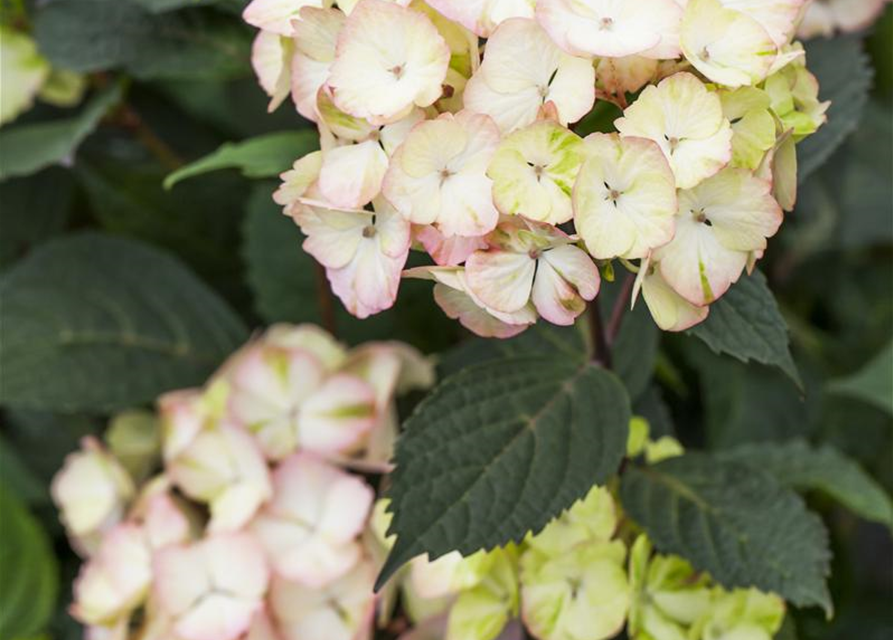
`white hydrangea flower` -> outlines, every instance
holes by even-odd
[[[691,73],[677,73],[645,89],[636,101],[624,111],[624,116],[615,122],[616,129],[624,136],[647,138],[657,143],[666,156],[675,175],[677,186],[682,189],[690,189],[728,164],[732,156],[732,127],[724,115],[720,98]]]
[[[808,5],[797,32],[798,37],[808,39],[817,36],[831,37],[836,31],[850,32],[859,31],[868,27],[880,16],[889,0],[814,0]]]
[[[369,638],[373,628],[376,598],[373,589],[377,571],[370,561],[364,558],[348,573],[338,580],[322,588],[312,587],[278,577],[273,580],[269,601],[270,610],[284,640],[307,640],[311,638],[330,640],[360,640]]]
[[[674,234],[677,208],[675,178],[671,169],[659,146],[652,140],[635,137],[622,138],[615,134],[592,134],[586,138],[584,146],[586,158],[581,169],[573,195],[575,228],[583,240],[589,253],[597,259],[612,259],[618,257],[629,259],[643,258],[653,249],[669,242]]]
[[[680,295],[694,305],[702,306],[711,303],[723,295],[732,284],[738,280],[747,263],[751,252],[763,250],[767,247],[767,238],[773,236],[781,224],[783,216],[781,208],[771,195],[771,184],[755,176],[746,169],[726,169],[692,189],[679,191],[679,211],[676,223],[676,235],[669,244],[656,250],[654,254],[664,280]]]
[[[90,555],[98,548],[103,534],[119,523],[123,518],[128,504],[136,494],[132,479],[117,459],[107,451],[95,438],[87,437],[81,441],[81,450],[68,455],[62,468],[53,478],[51,492],[53,500],[61,512],[61,518],[74,545],[82,555]]]
[[[381,197],[373,201],[374,211],[337,209],[317,200],[301,199],[291,215],[307,237],[302,247],[324,266],[333,291],[353,315],[363,318],[391,307],[396,299],[400,281],[400,274],[407,259],[411,241],[410,224]]]
[[[573,216],[571,198],[578,171],[583,160],[583,144],[579,136],[554,122],[545,120],[515,131],[503,139],[488,167],[487,174],[493,181],[492,197],[497,208],[504,214],[518,214],[530,219],[556,225],[569,221]]]
[[[533,123],[550,102],[558,121],[563,125],[579,120],[592,108],[595,98],[595,72],[591,61],[569,55],[558,48],[543,29],[533,19],[513,18],[502,23],[488,41],[482,64],[466,86],[464,97],[466,108],[492,117],[504,133]]]
[[[407,221],[417,224],[434,224],[444,236],[480,236],[492,230],[498,221],[498,214],[491,197],[492,181],[486,175],[487,168],[499,142],[499,132],[494,122],[487,116],[466,111],[455,114],[443,114],[436,119],[424,122],[412,129],[405,141],[394,153],[383,184],[383,194]]]
[[[472,31],[479,37],[488,38],[497,27],[504,21],[514,17],[533,18],[536,0],[429,0],[428,4],[448,18],[461,24]]]
[[[485,305],[502,313],[518,313],[532,303],[541,317],[555,324],[570,326],[585,309],[587,301],[594,299],[600,289],[600,276],[597,268],[586,252],[572,244],[573,239],[550,225],[535,223],[519,218],[510,218],[495,231],[488,250],[475,252],[466,261],[466,281],[470,289]]]
[[[172,630],[176,637],[186,640],[236,640],[248,631],[256,614],[261,611],[270,576],[263,552],[255,539],[246,533],[211,536],[195,544],[168,547],[158,552],[154,558],[155,592],[162,610],[172,618]]]
[[[685,56],[697,70],[713,81],[733,88],[759,83],[770,73],[776,61],[778,46],[764,27],[756,20],[745,13],[724,6],[720,0],[688,0],[682,22],[681,35],[681,47]]]
[[[363,550],[356,539],[364,527],[375,495],[361,478],[349,474],[313,455],[298,453],[285,460],[274,472],[274,497],[250,525],[250,530],[260,540],[275,571],[286,578],[314,587],[322,587],[347,574],[360,560]]]
[[[536,17],[559,47],[572,55],[587,56],[622,57],[636,54],[656,59],[671,59],[679,56],[679,28],[682,10],[674,0],[539,0],[536,9]]]
[[[378,123],[392,122],[406,116],[414,106],[427,107],[440,97],[450,58],[450,49],[429,18],[422,13],[382,0],[361,0],[347,19],[338,37],[336,58],[331,68],[328,83],[332,89],[335,103],[346,113]]]
[[[384,177],[389,165],[389,158],[404,140],[413,126],[426,119],[422,109],[414,109],[404,118],[390,125],[376,126],[342,113],[332,104],[326,94],[321,92],[319,98],[319,114],[340,144],[323,152],[317,188],[325,200],[338,208],[363,208],[379,195]]]

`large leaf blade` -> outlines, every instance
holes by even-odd
[[[721,298],[712,305],[710,314],[706,320],[692,329],[691,333],[705,342],[715,354],[728,354],[745,363],[752,360],[772,366],[778,366],[801,388],[802,381],[790,352],[788,330],[783,317],[762,273],[755,270],[752,275],[743,277]]]
[[[593,485],[605,482],[617,469],[625,451],[630,413],[629,401],[621,382],[611,373],[593,364],[577,365],[562,358],[527,357],[502,360],[469,368],[444,382],[416,409],[398,443],[390,496],[394,515],[391,531],[399,536],[379,578],[379,586],[411,557],[427,552],[432,559],[456,549],[464,554],[522,539],[529,531],[539,531],[548,521],[586,494]]]
[[[9,639],[34,637],[43,630],[51,615],[55,604],[58,590],[58,570],[49,539],[37,521],[4,485],[0,486],[0,572],[4,576],[0,604],[0,638]]]
[[[729,588],[754,586],[765,591],[774,591],[797,606],[820,605],[830,616],[832,605],[825,581],[829,573],[830,554],[827,533],[820,519],[807,510],[801,498],[776,482],[767,474],[746,465],[722,460],[705,454],[693,453],[664,461],[652,467],[631,467],[624,475],[621,487],[621,500],[628,514],[642,526],[660,551],[682,555],[699,570],[708,572],[721,584]]]
[[[857,463],[830,446],[813,447],[802,440],[795,440],[787,443],[775,444],[748,444],[717,454],[720,459],[738,462],[767,472],[783,485],[802,491],[809,490],[821,491],[864,518],[893,528],[893,503],[880,485],[871,478]]]
[[[0,284],[4,338],[0,347],[0,365],[5,373],[0,381],[0,402],[12,407],[65,411],[111,411],[150,401],[163,391],[200,383],[246,337],[246,328],[222,300],[173,257],[141,243],[97,234],[83,234],[50,241],[7,273]]]

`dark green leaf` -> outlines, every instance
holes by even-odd
[[[26,465],[19,454],[5,438],[0,437],[0,486],[6,487],[22,502],[29,505],[41,503],[45,503],[48,499],[48,495],[40,481]]]
[[[864,53],[861,36],[855,34],[830,38],[815,38],[806,45],[808,68],[818,79],[820,86],[820,100],[830,100],[832,104],[827,114],[829,120],[819,131],[797,145],[798,159],[798,179],[801,183],[827,160],[831,155],[858,126],[871,87],[873,72]]]
[[[399,440],[389,496],[394,516],[391,532],[397,534],[397,541],[382,571],[379,586],[410,558],[426,552],[433,559],[456,549],[464,555],[521,539],[530,531],[539,531],[547,522],[585,495],[594,484],[604,483],[616,471],[625,451],[630,414],[629,401],[621,382],[609,372],[594,365],[581,365],[556,357],[550,358],[514,358],[472,367],[448,379],[416,408]]]
[[[2,597],[0,601],[0,638],[13,640],[35,636],[44,629],[52,613],[58,590],[57,568],[49,540],[37,521],[4,485],[0,485],[0,572],[3,576]]]
[[[753,360],[764,364],[777,366],[802,388],[802,381],[790,352],[787,326],[761,272],[756,271],[750,276],[744,276],[720,299],[711,305],[711,311],[706,321],[694,327],[690,333],[701,339],[717,354],[726,353],[745,363]]]
[[[120,85],[114,84],[94,97],[77,115],[71,118],[31,124],[24,124],[0,131],[0,179],[29,175],[54,164],[72,164],[78,147],[85,138],[95,129],[106,112],[120,100],[122,94]]]
[[[123,68],[139,78],[230,78],[249,73],[250,31],[236,21],[212,12],[193,10],[154,14],[136,3],[117,0],[65,0],[42,4],[35,15],[35,35],[41,51],[57,67],[86,72]]]
[[[859,371],[848,377],[830,382],[828,387],[830,392],[859,399],[875,406],[893,415],[893,342],[891,342],[873,359]]]
[[[622,503],[628,514],[645,529],[660,551],[680,555],[727,587],[754,587],[775,592],[797,606],[820,605],[830,616],[832,605],[825,581],[829,573],[830,554],[827,533],[820,519],[808,511],[800,497],[780,485],[767,474],[744,465],[725,461],[703,454],[694,453],[664,461],[652,467],[631,467],[623,477],[621,488]]]
[[[62,231],[67,221],[74,189],[74,182],[68,172],[60,168],[51,168],[35,175],[0,183],[0,230],[0,268],[4,268],[27,253],[33,246]]]
[[[3,370],[0,401],[8,406],[65,411],[85,410],[110,411],[153,400],[164,391],[201,383],[246,336],[245,327],[226,305],[174,257],[140,243],[91,233],[51,240],[7,273],[0,282],[4,336],[0,349],[0,366]]]
[[[268,134],[237,143],[226,143],[213,153],[179,169],[167,176],[164,182],[165,189],[170,189],[180,181],[210,172],[231,168],[240,169],[244,176],[250,178],[262,178],[275,177],[292,166],[295,160],[318,148],[318,134],[311,130],[301,130]]]
[[[133,3],[153,13],[162,13],[187,8],[218,5],[223,2],[230,2],[233,0],[124,0]]]
[[[883,490],[858,464],[835,449],[828,446],[815,448],[801,440],[784,443],[749,444],[716,454],[720,459],[743,463],[756,469],[761,469],[771,474],[780,484],[802,491],[815,490],[823,492],[854,512],[868,520],[881,523],[893,528],[893,504]]]

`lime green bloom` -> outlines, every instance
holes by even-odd
[[[739,589],[729,592],[716,588],[714,595],[714,601],[708,612],[693,625],[690,637],[694,640],[771,640],[781,627],[785,616],[785,605],[783,600],[775,594],[761,592],[756,589]]]
[[[449,614],[446,640],[492,640],[499,635],[511,619],[517,616],[519,606],[518,553],[516,547],[509,547],[505,549],[498,548],[485,555],[488,569],[475,586],[460,592]]]
[[[12,121],[31,107],[38,92],[50,73],[50,65],[38,52],[35,42],[28,36],[5,26],[0,26],[0,74],[3,80],[0,89],[0,124]]]
[[[794,140],[798,141],[814,133],[827,119],[826,112],[831,103],[818,101],[819,84],[815,76],[806,69],[802,58],[786,66],[766,79],[764,85],[765,91],[770,97],[772,110],[781,122],[783,130],[793,130]]]
[[[757,169],[768,151],[773,147],[776,141],[776,124],[770,108],[771,100],[767,93],[754,87],[742,87],[736,90],[719,92],[724,115],[731,123],[733,133],[732,142],[732,165],[753,170]]]
[[[713,592],[708,588],[706,576],[699,576],[688,562],[677,556],[652,555],[652,546],[644,534],[635,541],[630,554],[629,577],[632,595],[628,627],[628,631],[632,640],[687,640],[689,627],[709,610]]]

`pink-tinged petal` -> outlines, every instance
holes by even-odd
[[[355,257],[359,246],[363,239],[363,230],[371,223],[372,217],[370,213],[350,210],[337,209],[319,201],[300,199],[302,206],[294,212],[293,218],[307,237],[303,245],[304,249],[323,265],[331,269],[339,269],[348,265]]]
[[[160,476],[147,484],[130,517],[142,522],[143,529],[149,545],[152,549],[157,549],[173,544],[186,542],[190,538],[191,532],[190,522],[183,508],[171,494],[169,481],[165,476]]]
[[[367,640],[371,637],[376,599],[373,590],[376,571],[371,562],[364,559],[349,573],[339,580],[321,589],[281,579],[274,580],[270,597],[271,614],[278,625],[285,640]]]
[[[299,13],[302,7],[309,6],[322,7],[322,0],[253,0],[245,8],[242,15],[243,19],[249,24],[265,31],[270,31],[289,38],[293,34],[292,20],[299,17]]]
[[[405,262],[406,257],[411,246],[411,226],[382,196],[373,201],[375,214],[375,227],[376,233],[375,238],[382,253],[387,256],[396,260]]]
[[[662,330],[674,332],[683,331],[705,320],[709,313],[709,306],[695,306],[677,293],[669,286],[660,274],[659,270],[645,268],[641,286],[644,299],[655,322]]]
[[[360,558],[361,550],[354,538],[362,529],[374,498],[372,490],[359,478],[348,474],[312,455],[302,453],[293,456],[282,463],[275,473],[276,492],[273,501],[252,524],[252,529],[262,542],[277,572],[291,579],[318,586],[324,586],[348,572]]]
[[[536,268],[536,260],[527,254],[492,250],[476,252],[469,257],[466,263],[466,278],[469,289],[487,306],[504,313],[513,313],[523,308],[530,299]]]
[[[190,389],[171,392],[162,395],[157,402],[158,411],[162,422],[162,435],[164,456],[167,461],[180,454],[194,439],[201,431],[208,417],[201,407],[202,391],[198,389]]]
[[[319,122],[319,116],[317,104],[317,97],[321,88],[325,85],[330,73],[331,62],[325,61],[319,61],[304,55],[300,51],[296,51],[293,56],[291,62],[290,88],[292,100],[299,114],[313,122]]]
[[[549,263],[554,270],[565,280],[575,288],[584,300],[591,301],[597,296],[600,288],[600,277],[598,269],[589,256],[585,252],[573,245],[562,245],[544,252],[541,259]]]
[[[465,328],[482,337],[506,339],[522,333],[533,321],[527,323],[509,324],[499,319],[479,305],[466,293],[439,283],[434,286],[434,299],[448,317],[459,321]]]
[[[489,38],[498,25],[504,21],[514,17],[533,18],[534,14],[534,0],[432,0],[428,3],[444,16],[453,21],[457,22],[473,32],[478,36],[484,38]]]
[[[539,0],[536,9],[536,18],[558,45],[572,55],[619,57],[637,54],[658,58],[674,58],[679,55],[678,36],[682,10],[673,0],[639,0],[635,2],[615,2],[611,0]]]
[[[250,534],[214,535],[195,545],[165,548],[155,556],[156,592],[161,609],[174,618],[174,632],[184,640],[234,640],[247,632],[256,613],[262,610],[262,599],[266,592],[270,577],[262,549]]]
[[[82,567],[73,587],[74,599],[71,612],[74,617],[85,624],[100,625],[111,625],[141,605],[149,591],[152,579],[151,552],[142,528],[133,524],[121,524],[107,533],[94,557]]]
[[[362,208],[373,200],[380,191],[383,178],[388,167],[388,158],[378,141],[368,140],[357,144],[338,147],[324,154],[319,180],[319,188],[323,196],[336,207],[349,208]]]
[[[300,158],[293,163],[293,168],[279,175],[282,183],[273,196],[273,200],[284,207],[292,205],[300,198],[305,196],[317,180],[322,164],[322,151],[315,151]]]
[[[586,307],[585,303],[574,288],[556,271],[548,261],[540,260],[533,287],[531,298],[539,314],[545,319],[554,324],[565,326],[570,326]]]
[[[132,498],[135,491],[131,478],[118,460],[112,455],[94,437],[85,437],[81,443],[81,450],[68,455],[62,468],[52,480],[51,493],[53,500],[60,510],[62,519],[70,536],[76,540],[80,538],[86,543],[88,538],[101,535],[123,519],[125,507]]]
[[[417,226],[414,230],[415,237],[424,247],[427,252],[438,265],[445,266],[453,266],[463,263],[473,252],[487,248],[487,244],[483,236],[462,237],[458,236],[446,237],[435,228],[430,226]]]
[[[267,31],[260,31],[255,38],[252,47],[251,63],[260,84],[263,89],[271,99],[268,108],[269,113],[274,111],[285,99],[289,95],[291,80],[289,65],[292,57],[291,52],[292,42],[275,33]]]
[[[377,417],[375,391],[369,384],[353,376],[338,374],[331,378],[303,404],[300,420],[299,443],[301,448],[324,455],[349,452],[376,423]]]

